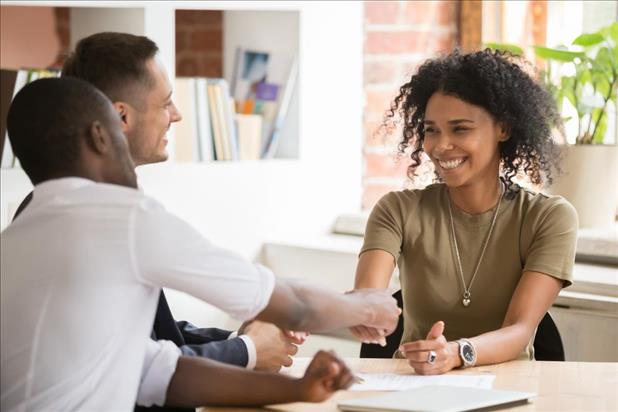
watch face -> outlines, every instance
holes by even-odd
[[[462,354],[467,363],[470,363],[474,361],[475,357],[473,349],[471,345],[467,344],[464,344],[462,348]]]

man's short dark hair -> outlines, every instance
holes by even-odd
[[[125,101],[138,106],[142,104],[140,87],[148,89],[153,85],[154,79],[150,76],[146,66],[147,61],[153,58],[158,51],[157,45],[151,40],[144,36],[138,36],[126,33],[102,32],[81,39],[77,44],[75,50],[64,63],[62,70],[62,76],[68,76],[80,78],[94,85],[109,97],[112,102]]]
[[[83,80],[68,77],[41,79],[28,84],[19,91],[13,100],[7,116],[7,131],[12,148],[26,173],[34,184],[62,175],[68,171],[72,171],[76,161],[80,154],[81,140],[89,133],[93,122],[99,120],[105,127],[110,124],[109,120],[114,113],[109,100],[97,89]]]

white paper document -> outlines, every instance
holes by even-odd
[[[400,391],[412,389],[428,385],[444,385],[464,387],[469,387],[485,389],[491,389],[496,376],[491,374],[477,375],[439,375],[435,376],[407,375],[387,373],[360,373],[355,375],[363,380],[363,382],[354,384],[347,390],[356,391]]]

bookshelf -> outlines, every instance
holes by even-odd
[[[357,2],[247,2],[243,1],[175,2],[59,1],[53,2],[3,1],[2,6],[40,7],[70,7],[84,19],[89,15],[97,17],[89,20],[88,27],[95,32],[109,29],[128,31],[140,29],[158,44],[161,57],[167,67],[171,78],[175,77],[175,10],[213,9],[240,12],[230,20],[251,19],[251,13],[277,12],[294,13],[297,17],[297,37],[299,64],[297,107],[294,144],[281,159],[239,162],[180,163],[168,162],[138,168],[139,182],[145,192],[161,201],[170,211],[185,219],[216,244],[233,250],[250,259],[254,259],[268,239],[296,238],[328,232],[336,217],[343,212],[356,212],[360,209],[362,154],[362,69],[363,25],[362,4]],[[7,222],[9,204],[16,204],[32,189],[22,170],[1,170],[3,225]],[[174,315],[200,323],[194,311],[183,312],[182,307]],[[132,16],[126,28],[114,26],[128,16]]]

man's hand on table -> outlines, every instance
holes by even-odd
[[[336,357],[333,352],[319,351],[314,357],[307,369],[303,377],[298,380],[300,387],[300,398],[304,402],[321,402],[327,399],[336,391],[349,388],[353,384],[354,377],[352,373],[342,360]]]

